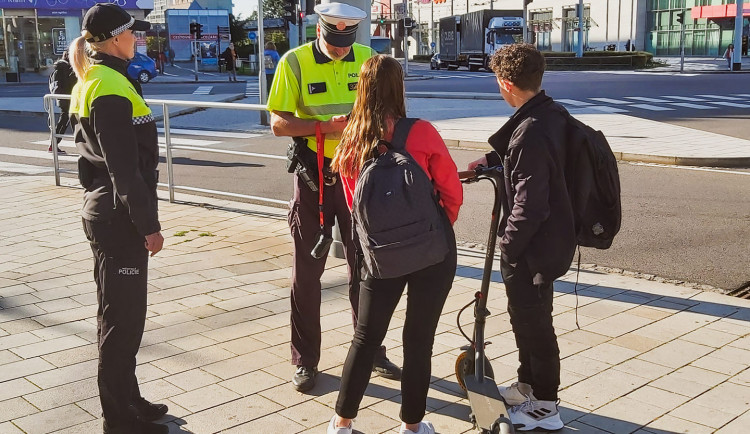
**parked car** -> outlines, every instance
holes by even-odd
[[[432,57],[430,61],[430,69],[432,70],[436,69],[439,70],[442,68],[447,68],[448,66],[447,62],[441,60],[440,55],[439,53],[435,53]]]
[[[157,76],[156,64],[154,60],[144,54],[136,52],[134,57],[130,62],[127,68],[127,72],[128,76],[142,83],[146,83]]]

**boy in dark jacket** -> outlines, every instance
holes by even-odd
[[[500,130],[489,138],[489,142],[495,151],[468,165],[471,170],[479,164],[494,166],[502,163],[504,167],[503,211],[498,235],[501,254],[501,271],[508,299],[508,310],[519,353],[518,381],[507,387],[499,387],[502,397],[511,408],[510,417],[517,429],[524,431],[535,429],[556,430],[564,428],[557,407],[560,378],[560,356],[552,318],[553,281],[568,271],[576,244],[572,209],[564,177],[567,121],[564,110],[541,90],[545,61],[541,53],[530,44],[514,44],[497,51],[493,56],[490,64],[496,76],[503,99],[517,110]]]

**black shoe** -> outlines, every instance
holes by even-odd
[[[298,366],[292,381],[293,386],[296,390],[300,392],[304,392],[308,391],[314,387],[316,381],[316,377],[318,373],[317,367]]]
[[[142,421],[143,420],[135,420],[126,424],[122,424],[112,427],[108,426],[106,420],[103,424],[103,434],[168,434],[169,430],[169,427],[165,425]]]
[[[141,434],[169,434],[169,427],[165,425],[156,423],[146,422],[139,419],[137,426]]]
[[[400,380],[402,375],[402,370],[396,365],[389,360],[386,356],[381,356],[383,357],[379,357],[374,361],[372,371],[376,373],[379,376],[389,379],[396,380]]]
[[[58,152],[57,150],[58,155],[67,155],[67,152],[62,149],[58,148]],[[49,147],[48,150],[49,153],[52,153],[53,151],[52,147]]]
[[[130,405],[134,408],[137,416],[140,420],[147,422],[155,421],[163,416],[168,412],[168,408],[166,404],[151,403],[144,398],[140,398]]]

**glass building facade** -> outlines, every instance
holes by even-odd
[[[0,71],[14,72],[43,71],[54,63],[73,40],[80,35],[81,21],[85,11],[97,2],[96,0],[0,0],[0,21],[2,28],[0,35]],[[110,0],[126,9],[137,18],[142,19],[153,7],[153,0]]]
[[[645,49],[657,55],[680,55],[680,38],[681,26],[678,20],[678,13],[685,12],[685,56],[705,56],[716,57],[722,55],[728,44],[733,43],[734,33],[734,17],[699,18],[694,20],[691,11],[694,6],[712,6],[733,5],[737,3],[733,0],[648,0],[648,6],[646,20],[646,44]],[[747,38],[749,18],[744,16],[743,35]],[[750,0],[745,0],[745,7],[746,11],[750,5]]]

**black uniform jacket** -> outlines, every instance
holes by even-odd
[[[91,221],[109,221],[119,213],[127,213],[140,234],[144,236],[160,231],[156,190],[158,179],[157,167],[159,160],[157,131],[153,116],[134,116],[132,98],[142,98],[142,89],[137,81],[129,79],[126,73],[127,61],[104,54],[97,54],[93,63],[107,66],[128,79],[121,93],[98,96],[92,100],[88,117],[82,117],[77,113],[71,113],[76,145],[80,154],[79,163],[79,178],[85,190],[82,217]],[[71,103],[71,112],[75,109]]]
[[[576,246],[576,241],[572,208],[564,176],[567,121],[564,109],[542,91],[516,111],[502,128],[489,138],[489,143],[497,153],[488,154],[488,163],[495,165],[502,161],[504,168],[503,211],[499,230],[501,254],[508,263],[525,260],[537,285],[551,282],[568,271]]]

